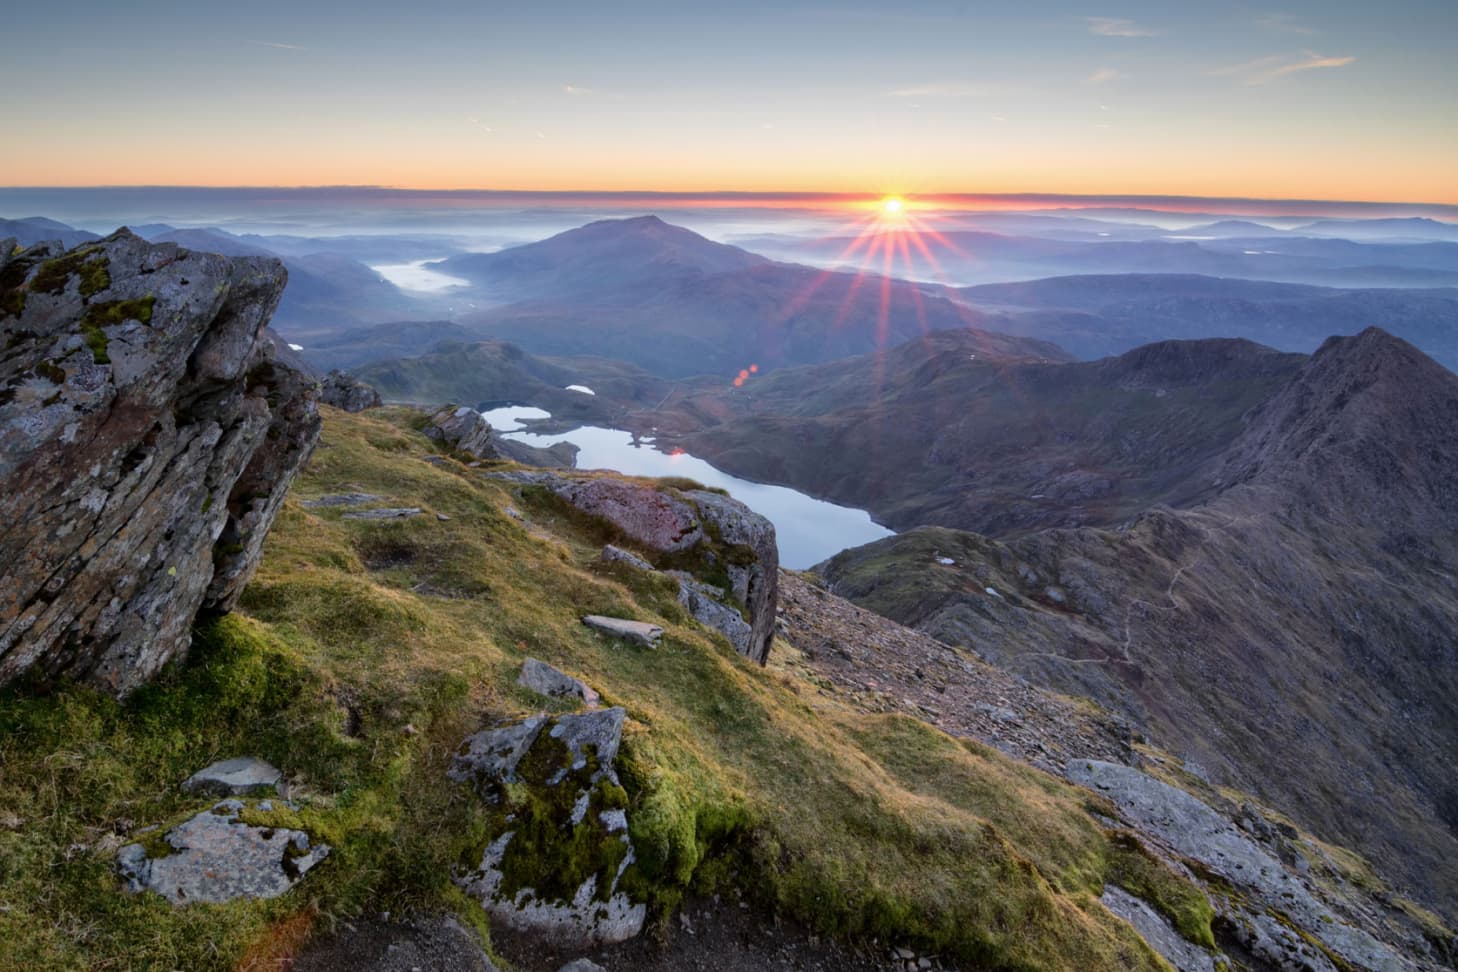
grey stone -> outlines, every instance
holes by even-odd
[[[620,783],[614,766],[621,740],[626,711],[618,707],[556,717],[545,734],[561,746],[549,749],[541,731],[547,717],[537,717],[534,731],[517,730],[516,735],[481,746],[482,733],[466,741],[467,750],[482,750],[487,759],[475,759],[468,771],[478,790],[502,792],[510,802],[501,809],[495,832],[477,865],[454,878],[499,923],[518,932],[548,936],[558,943],[586,946],[622,941],[641,932],[646,915],[646,905],[632,901],[617,885],[634,858],[625,810],[599,802]],[[543,813],[543,807],[572,807],[559,818],[546,820],[547,830],[578,846],[602,847],[615,841],[622,843],[621,856],[605,855],[598,867],[566,899],[544,895],[528,883],[509,892],[504,887],[507,858],[523,815]],[[570,787],[571,800],[522,798],[522,790],[545,790],[556,787]],[[526,752],[533,752],[531,778],[518,777]],[[508,782],[520,784],[508,791],[501,788]],[[540,828],[545,821],[535,819],[532,826]],[[553,877],[544,873],[538,885]]]
[[[1203,949],[1184,939],[1157,910],[1141,899],[1116,886],[1109,885],[1104,890],[1100,900],[1111,912],[1128,922],[1150,946],[1171,964],[1179,972],[1215,972],[1214,957]]]
[[[455,451],[483,459],[499,458],[493,443],[491,426],[480,412],[467,406],[447,406],[434,413],[423,431],[426,436]]]
[[[646,647],[656,647],[658,641],[664,633],[664,629],[660,626],[644,622],[594,615],[587,615],[582,620],[585,625],[615,637],[621,638]]]
[[[498,802],[500,783],[516,782],[515,770],[519,762],[529,749],[548,720],[546,716],[538,715],[516,723],[479,732],[465,739],[446,773],[451,780],[473,784],[479,795],[488,802]]]
[[[304,500],[301,505],[306,508],[328,508],[342,506],[354,506],[377,501],[382,498],[374,494],[358,492],[328,495],[311,500]]]
[[[195,773],[182,784],[184,792],[225,796],[247,795],[275,789],[278,782],[282,777],[282,772],[265,761],[254,757],[239,757],[217,762]]]
[[[352,413],[379,406],[383,403],[378,391],[368,384],[341,370],[337,369],[329,372],[320,384],[320,402]]]
[[[751,629],[748,647],[740,651],[761,665],[767,662],[775,630],[778,598],[778,551],[775,531],[772,523],[740,502],[729,497],[706,491],[690,491],[687,495],[722,543],[746,549],[753,555],[747,564],[731,563],[725,566],[730,577],[733,596],[746,608]]]
[[[584,958],[580,958],[567,963],[560,968],[557,972],[607,972],[603,967],[592,961]]]
[[[240,898],[258,899],[275,898],[285,893],[330,852],[327,844],[312,845],[304,831],[247,825],[237,818],[244,805],[240,800],[225,800],[193,817],[169,831],[164,838],[173,851],[164,857],[150,858],[140,843],[124,846],[116,858],[127,889],[133,892],[152,891],[176,905],[225,902]]]
[[[637,555],[610,544],[603,547],[599,559],[606,563],[621,563],[639,570],[648,571],[655,571],[653,565]]]
[[[750,655],[753,633],[751,626],[736,607],[723,603],[720,592],[710,585],[693,580],[680,579],[678,601],[697,621],[723,634],[739,654]]]
[[[593,756],[602,767],[611,767],[618,753],[625,716],[625,709],[617,706],[597,711],[559,716],[548,734],[565,744],[570,760],[569,764],[548,780],[549,785],[554,785],[570,772],[582,769],[587,766],[589,755]]]
[[[46,675],[77,678],[120,697],[137,688],[188,647],[197,610],[230,611],[256,567],[266,534],[296,473],[316,445],[319,426],[315,383],[279,358],[277,346],[263,331],[286,283],[284,267],[275,259],[226,257],[148,243],[124,230],[55,261],[60,251],[42,244],[7,259],[6,277],[23,276],[24,307],[2,323],[8,341],[0,368],[0,577],[0,684],[36,668]],[[104,323],[82,326],[99,313]]]
[[[1094,760],[1070,760],[1064,772],[1070,780],[1109,796],[1127,822],[1232,883],[1250,890],[1266,907],[1278,910],[1346,962],[1374,972],[1404,972],[1414,966],[1366,931],[1348,924],[1323,905],[1300,880],[1288,872],[1281,862],[1245,835],[1229,820],[1192,795],[1127,766]],[[1277,934],[1262,922],[1247,922],[1239,927],[1270,937]]]
[[[590,707],[596,707],[600,701],[599,694],[580,680],[567,675],[554,667],[537,659],[528,657],[524,662],[521,674],[518,679],[518,684],[549,697],[577,696]]]
[[[423,511],[419,508],[383,508],[379,509],[347,512],[342,517],[346,519],[369,520],[381,520],[404,519],[418,515]]]

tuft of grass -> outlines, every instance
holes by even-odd
[[[1215,912],[1207,896],[1152,855],[1132,833],[1118,832],[1110,835],[1110,852],[1105,879],[1154,906],[1187,941],[1211,950],[1216,947],[1212,926]]]

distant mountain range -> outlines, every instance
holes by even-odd
[[[1069,215],[1007,214],[975,217],[1030,234],[1064,232],[1079,240],[958,230],[923,242],[957,259],[979,261],[980,272],[1014,277],[1036,267],[1207,269],[1207,273],[1102,273],[956,288],[891,279],[874,272],[837,272],[780,262],[709,239],[651,216],[599,221],[543,240],[490,253],[453,252],[449,237],[364,237],[240,236],[216,229],[178,229],[162,223],[140,227],[144,235],[218,253],[281,255],[292,275],[275,324],[318,367],[350,367],[429,352],[442,341],[499,340],[545,355],[617,358],[669,379],[701,374],[731,377],[752,364],[763,370],[826,362],[890,347],[934,331],[970,328],[1053,344],[1076,357],[1094,360],[1158,340],[1240,336],[1286,351],[1311,352],[1327,335],[1378,326],[1413,342],[1450,367],[1458,367],[1458,287],[1357,287],[1369,275],[1361,266],[1388,264],[1377,277],[1458,282],[1458,243],[1377,244],[1301,236],[1243,221],[1218,221],[1202,229],[1248,235],[1210,241],[1087,238],[1101,225],[1133,236],[1158,229]],[[400,290],[359,259],[407,261],[434,248],[449,255],[428,267],[469,283],[436,295]],[[1339,288],[1248,278],[1262,270],[1275,278],[1294,266],[1336,268],[1325,276],[1344,276]],[[48,220],[11,220],[3,231],[25,240],[71,234],[80,242],[92,236]],[[843,241],[795,241],[796,247],[822,253],[843,248]],[[1436,235],[1447,223],[1401,220],[1357,223],[1427,227]],[[1057,361],[1064,354],[1046,346],[1035,354]]]
[[[1458,368],[1458,289],[1342,289],[1182,274],[1121,274],[1060,277],[1017,283],[990,284],[958,290],[959,298],[988,313],[1001,313],[996,326],[1007,332],[1049,340],[1085,360],[1119,353],[1152,341],[1214,337],[1246,338],[1286,351],[1311,352],[1330,334],[1352,334],[1377,325],[1412,342],[1450,368]]]

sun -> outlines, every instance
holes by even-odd
[[[880,203],[880,208],[883,214],[890,216],[897,216],[903,213],[905,206],[904,200],[897,196],[889,196],[882,199]]]

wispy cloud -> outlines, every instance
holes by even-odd
[[[1339,68],[1349,65],[1358,59],[1354,56],[1324,56],[1308,50],[1299,55],[1275,55],[1209,71],[1211,75],[1236,77],[1245,85],[1262,85],[1291,74],[1317,69]]]
[[[1102,84],[1114,80],[1123,76],[1123,73],[1114,68],[1106,67],[1100,67],[1083,80],[1083,83],[1093,85]]]
[[[307,51],[309,48],[297,45],[279,42],[245,39],[244,43],[276,49],[298,51]]]
[[[1134,38],[1139,37],[1151,37],[1160,35],[1162,31],[1140,25],[1130,19],[1122,18],[1098,17],[1087,17],[1083,18],[1087,25],[1090,33],[1101,36]]]
[[[887,92],[887,96],[901,98],[967,98],[984,97],[997,93],[999,89],[998,84],[985,82],[936,82],[903,87]]]
[[[1294,16],[1290,14],[1277,12],[1270,12],[1258,16],[1255,22],[1260,27],[1273,32],[1306,35],[1312,35],[1319,32],[1315,29],[1301,22]]]
[[[561,89],[563,93],[570,96],[585,97],[590,97],[602,93],[594,89],[572,84],[564,84]]]

